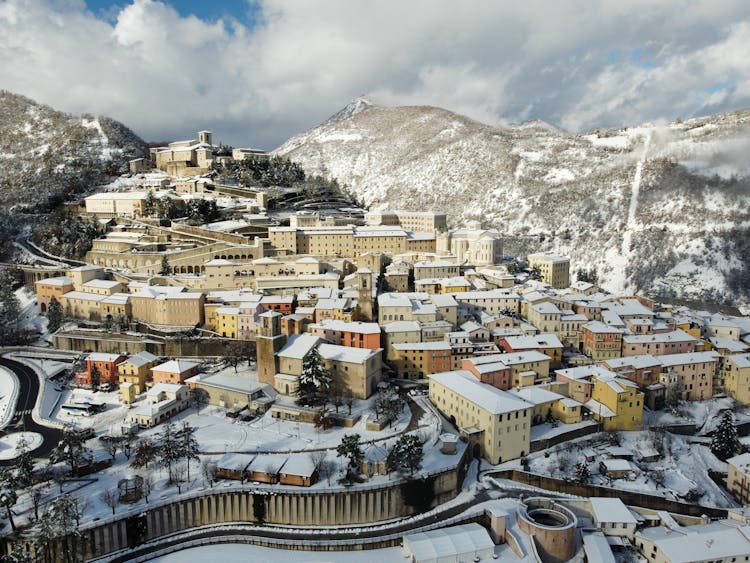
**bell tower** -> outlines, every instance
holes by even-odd
[[[268,311],[263,313],[259,316],[258,333],[256,339],[256,346],[258,377],[259,382],[273,386],[275,376],[277,372],[277,361],[276,354],[286,343],[287,337],[281,333],[281,325],[280,320],[282,315],[275,311]]]
[[[355,272],[357,283],[358,298],[359,316],[361,321],[372,321],[374,317],[373,282],[373,271],[365,267],[359,269]]]

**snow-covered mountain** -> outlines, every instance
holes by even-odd
[[[75,116],[60,112],[22,96],[0,90],[0,201],[5,209],[15,206],[36,208],[42,210],[106,180],[108,176],[118,175],[127,170],[127,161],[144,153],[145,143],[123,124],[105,117]]]
[[[284,143],[275,152],[300,163],[307,171],[338,179],[372,207],[445,210],[454,226],[477,219],[506,233],[506,253],[518,254],[547,249],[571,255],[573,271],[595,269],[602,286],[618,291],[651,290],[661,295],[742,304],[750,303],[750,158],[750,110],[670,123],[594,131],[584,135],[566,133],[540,121],[512,128],[493,127],[435,107],[375,107],[368,103],[365,108],[343,119],[332,119]]]

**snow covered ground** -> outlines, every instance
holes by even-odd
[[[717,397],[706,401],[692,401],[684,402],[674,409],[665,409],[658,411],[649,411],[644,414],[644,426],[651,428],[684,424],[694,424],[697,429],[696,435],[705,435],[716,429],[724,410],[733,409],[736,422],[745,422],[750,420],[750,409],[746,407],[736,407],[735,401],[728,397]]]
[[[19,387],[15,374],[6,368],[0,367],[0,428],[4,428],[9,423],[13,416],[17,400]]]
[[[651,432],[618,432],[614,434],[600,434],[593,437],[586,437],[528,456],[529,470],[534,473],[560,478],[574,478],[576,463],[585,462],[585,451],[595,451],[595,460],[586,462],[590,475],[589,483],[664,496],[673,500],[684,501],[690,492],[699,496],[697,502],[702,505],[724,507],[737,507],[736,502],[708,476],[708,470],[726,472],[726,464],[718,460],[705,445],[693,443],[690,437],[667,434],[661,435]],[[613,479],[599,472],[599,463],[610,457],[606,449],[614,444],[607,441],[611,435],[616,436],[620,446],[633,454],[633,464],[641,471],[633,478]],[[645,462],[640,459],[641,452],[654,449],[663,452],[657,461]],[[517,461],[502,465],[503,468],[518,467]]]
[[[0,460],[7,460],[16,458],[20,454],[19,446],[23,440],[28,450],[32,450],[42,445],[43,439],[39,433],[25,431],[10,434],[0,437]]]
[[[400,547],[371,550],[337,552],[331,551],[319,552],[282,550],[244,544],[222,544],[218,545],[196,547],[155,558],[150,560],[156,563],[202,563],[217,558],[221,559],[223,563],[243,563],[250,561],[257,563],[269,563],[287,561],[310,563],[316,562],[345,563],[365,563],[378,562],[387,563],[404,561],[404,553]]]

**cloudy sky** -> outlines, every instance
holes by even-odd
[[[293,134],[317,124],[363,93],[379,105],[437,105],[495,125],[541,119],[571,131],[700,115],[750,106],[750,7],[747,0],[477,0],[465,3],[437,0],[254,0],[0,0],[0,88],[20,93],[69,112],[104,114],[122,121],[147,140],[170,140],[189,137],[201,128],[213,129],[215,139],[236,145],[272,149]]]

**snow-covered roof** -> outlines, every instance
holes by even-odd
[[[705,352],[695,352],[679,354],[672,354],[659,356],[659,361],[663,367],[668,367],[688,364],[718,362],[721,357],[716,351],[707,351]]]
[[[511,390],[510,392],[535,405],[538,405],[551,402],[565,398],[564,396],[540,387],[535,387],[531,386],[515,390]]]
[[[348,322],[340,320],[323,320],[319,323],[311,325],[310,329],[317,328],[346,332],[350,332],[366,334],[378,334],[381,332],[378,324],[374,322],[366,322],[356,321]]]
[[[128,358],[124,363],[128,363],[137,367],[141,367],[157,360],[157,356],[154,355],[146,351],[142,351]]]
[[[408,332],[420,332],[420,323],[417,321],[395,321],[390,323],[382,325],[382,328],[385,333]]]
[[[638,355],[612,359],[603,360],[603,362],[612,369],[618,369],[626,367],[631,367],[635,369],[640,369],[659,366],[661,365],[659,360],[654,356],[646,354],[648,355]]]
[[[490,385],[479,382],[470,372],[463,370],[459,370],[428,375],[430,380],[440,384],[492,414],[499,414],[527,409],[533,406],[520,397],[511,393],[500,390]]]
[[[304,477],[310,477],[315,471],[315,466],[308,454],[292,454],[283,466],[281,473],[289,475]]]
[[[226,453],[216,462],[216,467],[220,469],[226,469],[236,471],[244,471],[257,455],[253,454],[231,453]]]
[[[318,337],[308,333],[305,334],[293,335],[288,338],[286,343],[277,354],[280,357],[302,360],[320,340]]]
[[[35,282],[37,285],[60,286],[72,285],[73,281],[70,277],[61,276],[60,277],[56,277],[39,280]]]
[[[364,348],[356,348],[348,346],[341,346],[332,344],[322,343],[318,346],[319,355],[324,359],[349,363],[364,364],[367,360],[381,351],[381,349],[372,350]]]
[[[512,349],[516,350],[542,348],[564,348],[557,335],[549,333],[537,334],[539,335],[529,336],[524,335],[520,336],[506,336],[504,339],[508,346]]]
[[[680,329],[675,330],[670,332],[653,334],[639,335],[626,335],[622,338],[624,343],[633,344],[640,344],[653,343],[657,342],[662,343],[691,342],[698,342],[698,339],[691,335]]]
[[[583,546],[586,558],[589,563],[615,563],[616,561],[605,535],[601,532],[597,531],[592,533],[586,533],[582,534],[583,540]]]
[[[592,321],[586,324],[581,328],[587,330],[593,333],[622,333],[622,330],[612,326],[605,324],[600,321]]]
[[[665,559],[674,563],[691,563],[698,559],[704,561],[723,561],[733,557],[741,558],[750,555],[750,527],[739,522],[724,520],[708,524],[683,527],[646,527],[636,534],[652,541],[663,554]]]
[[[111,354],[107,353],[93,352],[88,355],[86,359],[89,361],[114,362],[118,359],[122,357],[120,354]]]
[[[633,515],[620,498],[592,497],[588,500],[590,500],[596,524],[597,523],[605,522],[612,523],[610,522],[636,525],[637,521]]]
[[[727,358],[727,361],[729,361],[736,365],[739,368],[750,368],[750,354],[738,354],[736,355],[732,355]]]
[[[550,357],[542,353],[535,350],[528,351],[498,354],[491,354],[469,358],[472,364],[477,365],[491,363],[501,362],[509,366],[519,364],[550,361]]]
[[[444,561],[453,560],[457,561],[472,560],[477,552],[488,552],[482,555],[490,555],[494,550],[494,545],[486,529],[477,523],[470,523],[451,527],[412,534],[404,535],[404,548],[411,552],[414,561]]]
[[[555,373],[564,377],[575,380],[588,379],[595,376],[600,377],[608,376],[615,377],[617,374],[602,366],[594,365],[587,365],[573,368],[559,369],[554,371]]]
[[[403,351],[436,350],[450,350],[451,348],[450,343],[443,341],[432,341],[430,342],[400,343],[393,344],[392,347],[396,350]]]
[[[178,359],[168,361],[153,367],[152,371],[175,373],[183,373],[201,365],[195,362],[191,362],[184,360]]]

